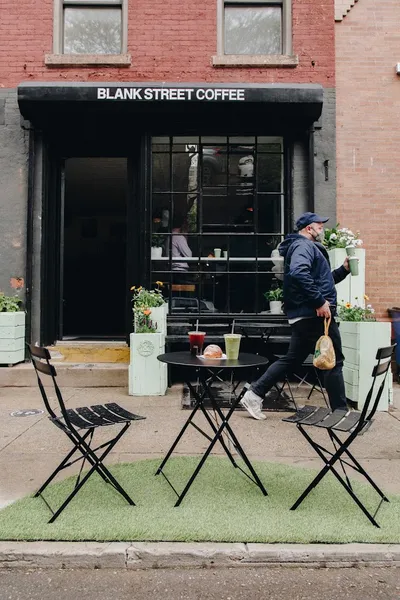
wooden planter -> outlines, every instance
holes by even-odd
[[[24,361],[25,355],[25,313],[21,311],[17,312],[0,312],[0,364],[5,364],[12,365]]]
[[[362,409],[363,405],[372,382],[371,374],[376,361],[375,357],[378,348],[389,346],[391,342],[391,324],[387,322],[353,322],[341,321],[340,325],[343,353],[345,357],[343,372],[347,397],[357,404],[357,409]],[[389,371],[383,393],[378,407],[379,411],[387,411],[392,399],[392,375]]]
[[[150,318],[153,323],[157,325],[156,330],[157,333],[161,333],[166,334],[167,330],[167,322],[168,304],[166,303],[159,307],[154,307],[150,308],[151,312]],[[136,318],[135,320],[135,333],[136,331]]]
[[[165,333],[145,333],[141,334],[133,333],[130,336],[130,354],[129,377],[129,395],[151,396],[156,395],[165,395],[168,381],[167,365],[157,360],[157,355],[165,353]]]
[[[355,254],[359,259],[359,275],[357,276],[348,275],[344,281],[336,285],[338,304],[350,302],[352,304],[359,304],[360,306],[364,306],[365,282],[365,250],[357,247]],[[343,248],[339,248],[328,251],[332,270],[341,266],[346,258],[346,250]]]

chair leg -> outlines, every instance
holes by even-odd
[[[34,495],[34,497],[39,497],[49,484],[56,476],[60,471],[68,466],[67,463],[69,460],[77,451],[79,449],[74,440],[73,439],[74,447],[67,455],[49,477]],[[86,439],[89,435],[91,430],[88,430],[82,439]],[[82,459],[80,457],[78,460]]]
[[[340,447],[335,454],[333,454],[329,460],[324,455],[317,444],[312,439],[299,424],[298,427],[301,432],[325,463],[325,465],[293,505],[290,510],[296,510],[298,507],[314,488],[315,488],[330,470],[331,472],[346,490],[365,515],[373,525],[379,528],[380,526],[361,502],[352,489],[341,477],[334,467],[335,463],[341,460],[342,455],[346,452],[351,459],[353,460],[348,451],[347,448],[355,438],[350,435],[346,442],[342,443],[340,439],[336,436],[336,440]]]
[[[95,471],[104,479],[104,475],[117,491],[127,500],[128,504],[135,506],[135,504],[128,494],[106,467],[103,463],[104,460],[111,450],[130,426],[129,421],[110,442],[108,442],[105,450],[99,457],[86,443],[84,437],[78,436],[80,443],[77,443],[76,450],[79,449],[82,454],[92,465],[90,469],[74,488],[70,494],[50,518],[49,523],[53,523],[61,513],[68,505],[82,487]]]

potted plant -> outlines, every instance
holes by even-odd
[[[130,289],[133,293],[133,320],[134,332],[130,334],[129,395],[164,395],[167,388],[167,365],[158,361],[157,356],[165,352],[166,318],[166,304],[161,291],[162,282],[157,282],[157,288],[153,290],[148,290],[142,286],[138,287],[134,286]]]
[[[356,299],[364,299],[365,291],[365,250],[360,246],[364,245],[359,232],[355,233],[349,229],[344,227],[342,229],[338,223],[335,227],[325,229],[324,239],[323,243],[328,252],[331,268],[335,269],[341,266],[346,258],[347,252],[352,252],[359,260],[359,275],[355,277],[349,276],[336,286],[338,297],[351,304],[359,303]],[[346,252],[346,248],[351,249]],[[361,300],[361,304],[363,305],[363,300]]]
[[[376,362],[375,358],[378,348],[389,346],[391,342],[391,322],[376,322],[375,312],[371,304],[364,306],[356,299],[354,304],[347,302],[339,303],[338,310],[339,324],[342,342],[342,347],[345,358],[343,372],[347,397],[357,404],[357,408],[361,409],[364,403],[371,384],[371,378],[372,370]],[[382,396],[377,410],[387,411],[392,397],[392,377],[388,376]],[[363,300],[368,302],[368,296],[364,296]]]
[[[277,287],[264,293],[264,297],[269,301],[271,314],[282,314],[282,309],[283,291],[281,287]]]
[[[21,310],[22,300],[17,296],[8,296],[0,291],[0,364],[6,364],[10,365],[24,361],[25,355],[25,312]]]
[[[151,259],[157,259],[162,257],[162,252],[163,248],[162,247],[164,240],[164,236],[162,235],[157,233],[153,233],[152,235],[151,244]]]

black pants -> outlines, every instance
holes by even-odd
[[[324,318],[314,317],[307,319],[303,319],[292,325],[292,335],[288,352],[285,356],[273,363],[259,379],[252,383],[251,389],[262,398],[277,382],[284,380],[285,376],[289,375],[299,367],[309,355],[314,353],[315,345],[319,337],[324,334]],[[336,360],[336,365],[331,371],[319,371],[324,374],[324,385],[329,397],[330,405],[333,410],[347,407],[342,367],[344,358],[342,351],[340,332],[337,324],[333,319],[330,324],[329,333],[335,350]]]

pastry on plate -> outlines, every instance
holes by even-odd
[[[206,358],[222,358],[223,353],[222,352],[221,348],[217,345],[213,344],[209,344],[204,350],[203,355]]]

